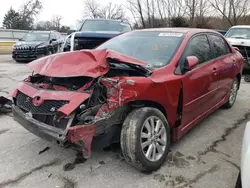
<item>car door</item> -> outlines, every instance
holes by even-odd
[[[51,44],[53,51],[53,53],[56,53],[58,49],[58,40],[55,33],[53,31],[51,34],[51,39],[55,40],[54,41],[53,40]]]
[[[197,118],[210,109],[216,104],[216,91],[217,87],[216,78],[214,74],[215,61],[214,60],[214,55],[209,42],[208,38],[206,34],[199,34],[201,35],[194,36],[189,42],[184,52],[180,61],[180,65],[184,63],[186,57],[191,56],[196,56],[199,61],[199,65],[192,70],[184,74],[182,80],[183,86],[183,105],[182,124],[180,128],[183,129],[191,123]]]
[[[215,57],[215,68],[216,70],[214,74],[215,74],[217,82],[218,90],[217,88],[217,93],[216,98],[217,96],[217,102],[221,101],[225,97],[226,97],[230,90],[233,79],[233,77],[232,77],[236,63],[233,55],[229,46],[223,37],[220,36],[215,34],[209,34],[209,37],[211,42],[212,50],[214,51]]]
[[[62,36],[58,31],[57,35],[58,39],[58,48],[60,52],[61,47],[62,49],[63,41]]]

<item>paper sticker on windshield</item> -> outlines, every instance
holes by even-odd
[[[181,33],[175,33],[171,32],[169,33],[161,33],[157,36],[173,37],[181,37],[184,35]]]

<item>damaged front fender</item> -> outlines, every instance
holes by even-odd
[[[83,153],[84,158],[89,158],[91,155],[91,145],[93,137],[96,136],[96,126],[94,125],[77,125],[79,126],[74,126],[68,129],[68,132],[67,139],[70,143],[79,145],[80,146]]]

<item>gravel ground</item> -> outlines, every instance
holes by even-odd
[[[83,163],[83,161],[76,161],[76,153],[71,149],[64,149],[40,139],[27,131],[14,121],[11,114],[1,114],[0,117],[0,188],[14,187],[37,188],[100,188],[132,187],[141,188],[159,188],[163,187],[172,188],[233,188],[236,181],[239,169],[242,138],[245,125],[250,116],[249,102],[250,94],[250,83],[246,83],[242,81],[241,86],[235,106],[229,110],[218,110],[189,132],[179,141],[172,144],[171,149],[166,161],[160,170],[150,174],[144,174],[139,172],[126,163],[120,154],[119,150],[113,151],[93,151],[92,158]],[[28,75],[30,71],[26,68],[25,64],[17,64],[12,61],[10,55],[0,55],[0,95],[6,96],[14,88],[17,83]]]

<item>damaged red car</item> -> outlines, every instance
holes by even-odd
[[[12,108],[15,120],[35,135],[63,146],[72,145],[77,146],[82,152],[84,157],[88,158],[91,154],[91,147],[103,148],[115,142],[120,142],[122,152],[127,162],[133,166],[143,171],[152,171],[158,169],[165,160],[171,142],[176,141],[191,128],[220,107],[231,108],[235,102],[242,74],[243,58],[240,53],[230,46],[222,35],[214,31],[185,28],[163,28],[129,32],[118,36],[104,43],[95,49],[69,52],[49,56],[31,62],[28,66],[34,73],[20,83],[12,93],[14,104]]]

